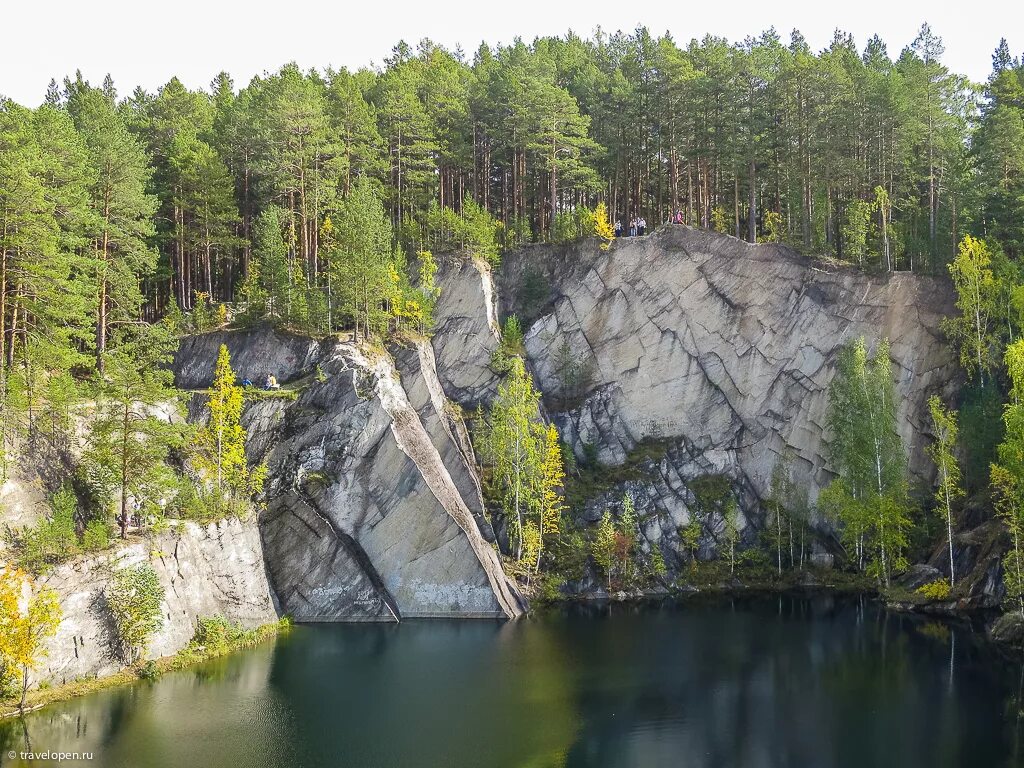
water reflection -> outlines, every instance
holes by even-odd
[[[0,724],[0,752],[52,749],[96,752],[92,766],[351,766],[355,767],[462,766],[505,768],[576,766],[755,766],[929,766],[1018,766],[1024,668],[1004,662],[963,628],[882,612],[863,599],[765,597],[736,600],[695,599],[680,605],[577,607],[514,623],[426,621],[400,624],[300,627],[278,643],[145,684],[100,693]]]

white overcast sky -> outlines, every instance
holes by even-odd
[[[414,44],[425,36],[448,47],[460,46],[470,54],[483,40],[491,44],[573,31],[587,36],[598,26],[607,31],[631,30],[642,23],[657,35],[668,30],[680,44],[708,33],[738,40],[774,26],[786,40],[792,28],[799,28],[815,50],[827,46],[836,27],[852,33],[860,47],[876,31],[885,40],[893,57],[913,39],[922,22],[927,20],[946,43],[945,63],[952,69],[981,82],[989,75],[991,53],[1004,35],[1015,57],[1024,52],[1024,3],[1019,0],[981,0],[953,3],[946,0],[859,0],[837,3],[784,0],[587,0],[467,0],[410,2],[406,0],[287,0],[235,2],[208,0],[8,0],[0,3],[0,25],[5,43],[0,47],[0,93],[31,107],[41,102],[48,82],[79,70],[96,85],[110,72],[121,95],[129,94],[137,84],[152,91],[176,74],[188,87],[205,87],[219,70],[227,70],[241,87],[254,75],[294,60],[303,68],[358,67],[381,62],[400,38]]]

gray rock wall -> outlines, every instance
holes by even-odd
[[[681,558],[676,530],[691,520],[695,505],[693,481],[705,475],[726,476],[750,522],[758,525],[774,465],[782,453],[791,456],[794,481],[809,489],[811,502],[831,478],[826,431],[827,392],[840,347],[862,334],[873,348],[881,338],[889,338],[900,407],[900,424],[912,476],[930,481],[932,469],[923,449],[928,430],[927,397],[934,392],[950,400],[958,383],[957,363],[939,329],[940,318],[954,310],[950,281],[904,273],[873,275],[808,259],[781,245],[751,245],[732,237],[670,225],[647,237],[619,240],[606,252],[592,242],[561,246],[530,246],[504,257],[494,288],[502,315],[515,313],[525,320],[527,356],[550,415],[580,460],[595,454],[601,464],[613,468],[635,460],[639,448],[656,444],[662,449],[638,467],[649,479],[625,484],[593,500],[581,514],[595,518],[628,490],[637,498],[649,543]],[[486,317],[484,305],[469,309],[471,298],[483,294],[474,275],[466,269],[442,274],[443,294],[461,296],[459,318]],[[449,396],[469,406],[495,390],[496,378],[477,377],[472,389],[441,372]],[[479,322],[460,324],[455,349],[486,345],[491,332]],[[701,551],[712,554],[723,522],[710,519]],[[441,332],[432,341],[440,359],[458,358]],[[475,342],[460,335],[472,331]]]
[[[101,555],[77,558],[52,569],[41,582],[57,591],[64,616],[56,634],[47,644],[47,655],[39,669],[32,674],[34,680],[60,684],[86,676],[101,676],[115,673],[124,666],[103,593],[116,570],[149,561],[157,573],[166,593],[163,605],[164,625],[152,640],[147,657],[154,658],[176,653],[190,641],[200,618],[218,615],[252,628],[278,619],[268,584],[259,533],[255,524],[230,519],[204,526],[186,521],[151,539],[134,539]]]
[[[683,438],[702,452],[731,452],[736,468],[759,494],[766,494],[774,461],[786,447],[797,457],[797,480],[809,484],[813,498],[831,478],[825,432],[828,387],[840,347],[861,335],[874,347],[881,338],[889,338],[900,405],[900,430],[910,455],[910,471],[917,476],[931,476],[921,437],[927,433],[927,395],[951,395],[956,375],[956,362],[938,328],[941,317],[953,310],[949,282],[902,272],[875,277],[847,268],[823,268],[780,246],[751,245],[733,238],[675,226],[662,228],[656,235],[621,242],[594,258],[582,274],[559,284],[553,306],[528,329],[526,341],[527,353],[545,394],[558,394],[563,385],[552,350],[565,341],[587,375],[578,404],[556,417],[581,457],[583,444],[594,443],[603,463],[619,464],[641,440]]]
[[[283,610],[299,621],[382,620],[434,616],[505,617],[519,615],[523,602],[501,568],[496,552],[486,539],[480,488],[465,427],[443,393],[430,345],[420,344],[388,353],[370,353],[354,345],[339,342],[317,361],[325,375],[323,381],[311,380],[294,403],[273,398],[252,403],[244,412],[251,457],[266,462],[270,470],[261,525],[270,577]]]
[[[274,375],[279,383],[285,383],[312,372],[322,353],[322,342],[265,326],[258,326],[252,329],[214,332],[183,338],[172,366],[177,386],[186,389],[206,388],[212,383],[219,345],[225,344],[229,347],[233,369],[240,381],[248,378],[257,386],[262,386],[268,375]]]

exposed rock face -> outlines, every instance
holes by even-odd
[[[147,657],[154,658],[175,653],[191,640],[199,618],[219,615],[252,628],[278,619],[266,576],[259,533],[255,524],[230,519],[203,527],[187,521],[151,540],[135,540],[97,556],[77,558],[57,567],[43,578],[42,582],[58,592],[64,616],[57,633],[47,644],[48,654],[34,678],[60,684],[85,676],[113,674],[124,666],[103,593],[115,570],[149,561],[165,590],[163,628],[153,637]]]
[[[489,402],[495,394],[497,378],[489,366],[492,356],[498,345],[499,333],[495,292],[490,267],[485,262],[448,259],[441,262],[437,276],[438,284],[443,287],[434,312],[435,326],[433,346],[437,361],[438,374],[446,394],[469,410],[482,402]]]
[[[262,387],[268,375],[273,375],[281,384],[312,372],[323,351],[321,343],[309,338],[274,329],[268,326],[261,326],[250,329],[230,332],[216,331],[183,339],[173,365],[176,386],[186,389],[196,389],[210,386],[213,380],[217,351],[221,344],[228,343],[232,352],[232,367],[240,381],[247,379]]]
[[[394,350],[394,359],[383,351],[371,354],[353,344],[337,343],[312,363],[320,365],[324,380],[311,380],[295,402],[272,398],[250,404],[245,413],[250,455],[268,462],[269,478],[266,490],[268,509],[261,522],[269,573],[283,610],[300,621],[383,620],[431,616],[509,617],[522,612],[522,601],[486,539],[482,497],[467,434],[460,418],[444,396],[431,347],[424,343]],[[191,354],[213,355],[223,340],[233,352],[250,341],[228,335]]]
[[[650,458],[642,467],[652,480],[632,487],[648,516],[647,533],[655,540],[689,520],[693,503],[691,482],[700,475],[717,474],[730,478],[747,518],[756,520],[778,456],[792,455],[794,481],[809,488],[811,502],[831,478],[825,434],[827,391],[841,346],[862,335],[872,347],[882,338],[889,338],[900,403],[900,430],[908,449],[912,475],[931,476],[922,436],[928,433],[926,399],[932,393],[950,397],[957,378],[956,362],[938,329],[941,317],[953,310],[949,281],[903,273],[874,276],[847,268],[825,267],[779,245],[752,245],[728,236],[670,225],[651,236],[617,241],[609,251],[600,251],[594,242],[559,248],[535,246],[505,257],[499,277],[503,313],[516,312],[528,320],[526,352],[553,419],[580,460],[592,452],[603,465],[615,467],[632,459],[638,447],[654,442],[666,447],[661,458]],[[714,529],[705,543],[713,547]]]

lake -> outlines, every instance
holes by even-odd
[[[967,628],[885,612],[863,597],[694,598],[681,603],[558,609],[518,622],[424,620],[392,625],[366,624],[299,626],[278,641],[151,681],[107,690],[0,723],[0,762],[4,765],[81,765],[108,768],[192,767],[537,768],[549,766],[729,768],[733,766],[990,768],[1023,764],[1020,720],[1022,666],[1004,660]],[[10,750],[92,753],[92,760],[52,762],[10,759]]]

